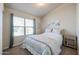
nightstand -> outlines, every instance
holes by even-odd
[[[77,37],[73,35],[68,34],[64,34],[63,37],[64,38],[63,42],[64,46],[71,47],[69,48],[77,49]]]

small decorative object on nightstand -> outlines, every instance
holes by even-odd
[[[77,49],[77,37],[74,35],[72,35],[68,33],[64,33],[63,38],[64,38],[63,42],[64,46],[66,46],[72,48]]]

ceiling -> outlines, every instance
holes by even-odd
[[[25,12],[26,12],[35,16],[44,16],[45,15],[52,10],[53,10],[60,5],[62,4],[58,3],[47,3],[43,6],[37,6],[36,3],[9,3],[5,4],[6,6],[11,8]]]

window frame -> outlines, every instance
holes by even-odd
[[[26,32],[26,28],[32,28],[33,29],[33,33],[31,34],[26,34],[26,33],[25,31],[25,35],[30,35],[34,34],[35,27],[34,29],[35,25],[34,27],[34,19],[27,19],[28,20],[32,20],[33,21],[33,25],[31,26],[26,26],[26,19],[25,20],[24,24],[25,22],[25,30]]]
[[[34,35],[35,30],[34,32],[35,28],[34,23],[34,19],[28,19],[27,17],[27,20],[33,20],[33,26],[27,26],[26,25],[26,18],[20,17],[21,18],[25,19],[24,20],[24,26],[15,26],[13,24],[13,30],[14,28],[15,27],[23,27],[24,28],[24,32],[23,35],[19,35],[15,36],[14,33],[14,29],[13,32],[13,36],[16,37],[23,36],[27,36],[26,32],[26,28],[28,27],[29,28],[33,28],[33,33]],[[18,17],[20,16],[15,16],[15,15],[12,17]],[[32,35],[33,34],[28,34],[28,35]],[[14,20],[14,19],[13,18],[13,20]]]
[[[24,30],[24,26],[13,26],[13,33],[14,37],[20,36],[24,36],[24,32],[23,35],[14,35],[14,28],[16,27],[20,28],[18,27],[23,27]]]
[[[26,32],[26,28],[32,28],[33,29],[33,33],[31,34],[26,34],[27,32],[24,34],[29,35],[35,34],[34,33],[34,27],[30,26],[26,26],[25,29]]]

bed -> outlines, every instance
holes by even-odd
[[[46,31],[43,34],[40,34],[40,35],[28,35],[28,36],[26,36],[25,40],[24,39],[23,48],[25,48],[28,49],[33,55],[57,55],[60,54],[61,51],[61,45],[62,45],[62,35],[59,33],[59,30],[56,30],[56,27],[51,27],[51,26],[49,26],[51,28],[51,30],[48,30],[49,28],[46,29]],[[57,29],[58,29],[58,28]],[[53,30],[52,30],[53,29]]]

